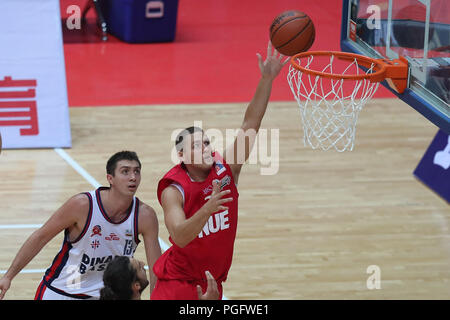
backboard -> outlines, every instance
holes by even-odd
[[[399,94],[390,88],[386,81],[381,83],[395,94],[448,134],[450,134],[450,9],[450,0],[343,0],[343,17],[341,33],[341,50],[348,52],[353,52],[375,58],[397,59],[401,55],[409,61],[409,72],[408,87],[403,94]]]

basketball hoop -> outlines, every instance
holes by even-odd
[[[319,51],[298,53],[292,57],[287,79],[296,100],[300,108],[304,133],[304,143],[309,145],[314,149],[320,148],[325,151],[333,148],[340,152],[353,149],[355,136],[356,125],[359,113],[364,106],[374,95],[381,81],[386,80],[393,89],[401,93],[407,88],[408,62],[404,57],[394,60],[374,59],[364,56],[351,53]],[[363,72],[360,67],[367,69]]]

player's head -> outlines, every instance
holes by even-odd
[[[181,161],[187,166],[194,166],[201,169],[209,170],[213,163],[212,150],[208,136],[205,134],[201,128],[192,126],[185,129],[179,133],[176,139],[175,144],[178,155]]]
[[[100,289],[100,300],[135,300],[140,299],[140,296],[144,289],[148,286],[149,282],[144,267],[144,263],[138,260],[124,256],[116,256],[108,265],[103,275],[104,288]]]
[[[136,192],[141,180],[141,163],[136,153],[132,151],[121,151],[111,156],[107,163],[106,167],[107,175],[107,179],[111,187],[113,187],[120,192],[126,194],[133,194]]]

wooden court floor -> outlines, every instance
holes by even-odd
[[[240,201],[238,231],[233,262],[228,281],[224,285],[224,295],[230,299],[450,299],[450,239],[449,232],[450,212],[448,204],[414,178],[412,173],[438,129],[408,106],[395,99],[372,100],[360,114],[354,151],[345,153],[314,151],[303,145],[299,110],[294,102],[271,102],[263,123],[265,130],[279,129],[279,168],[275,175],[261,175],[261,168],[269,167],[268,163],[249,164],[244,167],[239,182]],[[137,196],[155,208],[160,222],[160,237],[167,243],[168,236],[163,220],[162,210],[156,198],[157,181],[173,165],[171,158],[173,130],[193,125],[195,121],[201,121],[204,129],[216,128],[222,131],[240,126],[247,103],[231,104],[143,106],[88,108],[70,108],[73,147],[64,151],[100,184],[105,184],[105,164],[111,154],[124,149],[137,151],[143,164],[142,180]],[[53,149],[35,150],[4,150],[0,156],[0,271],[5,270],[28,235],[34,231],[32,224],[41,224],[66,200],[74,194],[93,189],[93,185],[80,175]],[[32,299],[42,276],[62,244],[62,234],[50,242],[13,282],[5,299]],[[380,271],[380,289],[369,290],[366,283],[369,276],[366,269],[374,264]],[[143,244],[138,247],[136,257],[145,261]],[[148,289],[143,296],[148,298]]]

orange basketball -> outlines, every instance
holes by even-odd
[[[313,22],[307,14],[296,10],[289,10],[291,11],[286,11],[278,15],[273,21],[270,27],[270,37],[272,44],[278,51],[284,55],[291,56],[298,53],[306,51],[312,46],[315,38],[315,28]]]

